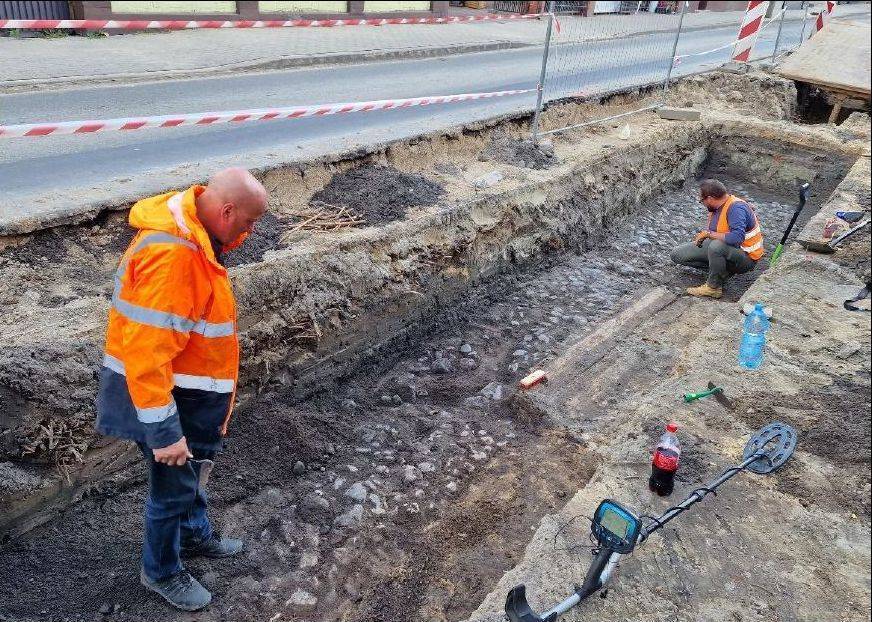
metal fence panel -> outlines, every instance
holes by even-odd
[[[674,9],[674,3],[633,2],[622,4],[621,9],[634,9],[633,13],[586,16],[554,14],[549,49],[543,58],[544,70],[541,91],[543,103],[568,98],[595,98],[637,87],[659,84],[666,85],[672,69],[679,30],[684,11],[663,13],[659,11]],[[569,127],[544,129],[547,134],[562,131]],[[534,138],[540,129],[534,120]]]

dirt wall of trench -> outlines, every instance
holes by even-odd
[[[527,132],[523,122],[508,119],[501,126],[421,138],[338,161],[288,166],[259,174],[272,195],[278,233],[256,261],[231,269],[239,303],[239,320],[244,358],[242,369],[242,400],[271,384],[293,385],[301,398],[348,374],[364,360],[379,363],[425,333],[435,311],[462,303],[464,291],[473,282],[544,253],[582,247],[635,207],[693,175],[707,156],[714,137],[726,129],[752,136],[738,122],[676,124],[645,117],[633,122],[634,139],[628,143],[616,138],[615,126],[600,126],[555,138],[556,165],[547,170],[531,170],[523,163],[495,162],[481,155],[497,131],[513,139]],[[130,235],[122,214],[107,214],[88,224],[47,230],[22,238],[5,238],[0,245],[0,272],[9,283],[3,297],[7,342],[0,355],[0,462],[4,477],[0,531],[25,529],[29,523],[21,520],[54,501],[67,502],[86,488],[88,483],[126,464],[126,447],[91,437],[94,397],[112,270]],[[405,218],[381,227],[306,236],[291,231],[287,223],[334,175],[363,164],[381,164],[426,177],[444,186],[445,194],[436,205],[409,210]],[[675,98],[693,93],[714,109],[726,86],[747,87],[748,76],[696,77],[672,90]],[[777,120],[790,112],[793,84],[768,77],[753,77],[753,87],[768,97],[757,113]],[[504,173],[503,182],[482,192],[471,187],[476,178],[495,169]],[[70,464],[66,482],[54,469],[59,447]],[[633,105],[651,95],[643,93],[614,101],[614,108]],[[570,113],[566,103],[551,112],[565,122]],[[572,119],[591,114],[592,104],[581,104]],[[816,149],[843,149],[830,143]],[[22,447],[34,450],[22,457]],[[76,463],[84,455],[85,469]]]

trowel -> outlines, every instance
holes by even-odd
[[[835,252],[837,246],[846,239],[865,227],[871,222],[868,218],[851,229],[833,239],[828,242],[818,241],[807,241],[799,240],[800,244],[807,250],[818,253],[825,254],[831,254]]]

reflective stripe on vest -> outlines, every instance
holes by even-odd
[[[181,388],[191,389],[195,389],[217,393],[232,393],[236,382],[232,379],[222,379],[205,376],[173,373],[173,378],[174,386]],[[104,354],[103,365],[109,369],[123,376],[126,376],[124,363],[116,357],[109,354]]]
[[[127,319],[142,324],[154,327],[171,329],[177,332],[186,333],[193,332],[207,338],[212,338],[232,336],[236,330],[233,321],[218,323],[209,323],[203,319],[196,321],[168,312],[148,308],[133,304],[120,298],[120,294],[122,286],[121,280],[126,271],[129,259],[122,262],[116,273],[112,304],[114,309]],[[129,256],[131,257],[142,248],[154,244],[167,243],[183,245],[192,250],[198,251],[199,247],[188,240],[163,232],[156,232],[145,236],[135,246]]]
[[[748,202],[744,201],[749,207],[755,219],[755,226],[750,230],[745,233],[744,241],[741,244],[741,249],[748,254],[751,259],[757,261],[764,255],[762,230],[756,213]],[[729,210],[733,204],[738,198],[733,195],[729,195],[725,204],[721,207],[716,229],[720,233],[730,233],[728,217]],[[709,223],[713,216],[711,213]]]

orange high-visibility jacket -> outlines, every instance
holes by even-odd
[[[719,233],[730,233],[730,228],[728,218],[728,214],[731,207],[736,201],[741,201],[747,204],[750,210],[754,215],[755,225],[750,229],[745,232],[745,237],[740,246],[743,251],[747,253],[752,260],[756,261],[763,257],[764,253],[762,230],[756,212],[747,201],[743,201],[733,195],[729,195],[726,202],[720,209],[716,230]],[[714,214],[709,214],[709,221],[710,225]]]
[[[110,311],[97,408],[97,430],[104,434],[137,441],[154,448],[169,446],[185,435],[190,447],[218,449],[231,413],[238,375],[239,357],[235,302],[226,269],[217,261],[209,235],[197,218],[195,198],[206,189],[196,185],[182,193],[169,193],[137,202],[130,211],[129,224],[139,230],[119,263]],[[224,251],[241,244],[243,236]]]

